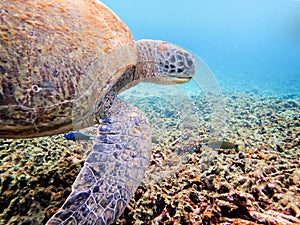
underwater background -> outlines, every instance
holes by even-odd
[[[109,6],[130,28],[136,40],[141,39],[161,39],[178,44],[192,51],[208,64],[220,84],[223,91],[237,91],[262,95],[286,97],[299,97],[300,93],[300,0],[266,0],[262,1],[254,0],[205,1],[201,0],[197,1],[188,0],[183,2],[179,0],[167,1],[154,0],[148,1],[129,0],[125,2],[105,0],[103,2]]]
[[[203,62],[199,64],[201,73],[197,75],[198,80],[179,86],[138,85],[121,95],[122,99],[143,109],[151,125],[153,150],[148,170],[141,184],[122,215],[115,224],[125,225],[134,224],[182,224],[186,225],[197,224],[247,224],[251,225],[266,224],[300,224],[300,0],[228,0],[224,1],[212,0],[208,1],[198,0],[157,0],[145,1],[129,0],[125,1],[103,0],[128,26],[136,39],[161,39],[177,44],[195,53]],[[68,140],[62,135],[28,139],[0,139],[0,225],[43,225],[60,207],[70,193],[72,185],[93,145],[90,140],[76,141]],[[95,135],[95,128],[80,130],[84,134]],[[207,80],[200,78],[206,71],[208,75]],[[202,91],[198,87],[205,87]]]

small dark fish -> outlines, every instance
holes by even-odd
[[[206,146],[213,148],[228,149],[243,150],[244,148],[244,144],[242,143],[234,143],[226,141],[217,140],[211,139],[204,139],[203,141]]]
[[[94,137],[92,136],[87,135],[83,133],[76,131],[75,132],[73,131],[71,132],[70,132],[64,135],[64,137],[68,140],[76,141],[85,140],[94,140]]]

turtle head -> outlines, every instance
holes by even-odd
[[[195,74],[196,68],[196,64],[195,57],[189,52],[177,46],[167,42],[162,41],[150,40],[142,40],[136,42],[138,53],[138,62],[137,67],[138,77],[143,81],[147,82],[151,82],[161,84],[180,84],[188,82]]]

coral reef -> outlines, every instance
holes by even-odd
[[[66,141],[61,134],[60,136],[30,139],[26,140],[1,140],[0,155],[1,160],[0,165],[0,224],[30,224],[34,225],[43,224],[62,204],[71,191],[71,186],[82,166],[85,153],[83,152],[84,146],[78,146],[76,142]]]
[[[124,225],[133,224],[279,224],[300,224],[300,99],[284,99],[247,95],[230,94],[225,97],[228,129],[224,131],[224,138],[233,142],[239,141],[245,143],[245,149],[239,151],[235,149],[213,149],[203,145],[203,140],[213,134],[208,103],[203,97],[193,96],[192,99],[196,107],[192,109],[185,109],[186,116],[173,105],[157,97],[150,97],[137,100],[132,96],[126,100],[134,103],[145,111],[153,128],[153,147],[152,158],[146,176],[122,216],[116,223]],[[63,135],[27,140],[1,140],[0,165],[0,224],[16,225],[43,224],[57,209],[68,195],[73,181],[78,173],[85,157],[89,153],[84,151],[91,142],[76,142],[64,140]],[[192,113],[199,118],[198,124],[186,117]],[[179,108],[184,108],[184,103]]]
[[[210,149],[203,146],[202,140],[206,138],[211,122],[204,123],[200,130],[174,129],[169,128],[169,134],[154,150],[151,163],[143,184],[138,190],[128,209],[124,212],[124,219],[119,219],[118,224],[300,224],[300,142],[299,138],[300,126],[300,115],[299,100],[289,100],[266,97],[231,95],[225,98],[228,120],[228,128],[224,137],[230,140],[244,142],[246,149],[241,151],[222,149]],[[207,104],[204,99],[193,99],[204,118],[207,113]],[[155,130],[155,135],[162,136],[159,131]],[[193,127],[187,124],[184,127]],[[188,133],[189,137],[184,138]]]

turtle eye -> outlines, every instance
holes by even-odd
[[[192,55],[190,54],[185,54],[184,56],[184,60],[183,60],[185,68],[190,68],[192,67],[194,63],[194,59]]]

